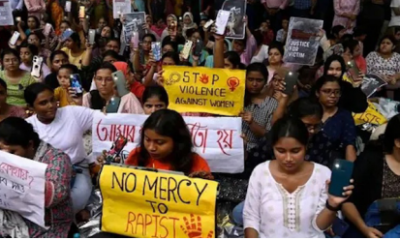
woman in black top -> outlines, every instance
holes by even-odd
[[[363,153],[355,163],[353,175],[354,183],[355,188],[352,195],[347,202],[343,205],[342,210],[345,216],[351,225],[351,230],[344,237],[363,237],[359,234],[371,238],[382,237],[383,234],[375,228],[366,225],[364,218],[369,207],[374,201],[385,198],[400,198],[400,113],[391,119],[388,124],[383,139],[383,147],[379,145],[369,145]],[[357,230],[359,235],[356,234]]]

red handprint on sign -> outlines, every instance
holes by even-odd
[[[191,214],[190,217],[190,224],[187,218],[185,216],[183,219],[185,223],[186,227],[185,227],[181,225],[181,228],[184,233],[190,238],[203,238],[202,235],[202,230],[201,217],[199,216],[197,216],[197,223],[196,225],[196,220],[194,214]],[[212,238],[214,233],[213,231],[210,231],[206,237],[207,238]]]

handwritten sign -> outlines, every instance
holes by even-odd
[[[10,26],[14,25],[14,20],[13,18],[11,6],[9,1],[0,1],[0,26]]]
[[[130,13],[131,11],[131,1],[129,0],[113,0],[113,18],[115,19],[119,19],[123,14]]]
[[[319,45],[318,33],[322,28],[323,24],[323,20],[318,20],[302,18],[292,17],[290,19],[288,35],[287,41],[286,41],[284,57],[283,59],[285,63],[290,63],[304,65],[314,65]]]
[[[173,109],[179,112],[201,112],[224,115],[231,116],[237,116],[243,109],[244,104],[245,82],[245,71],[241,70],[236,70],[214,69],[200,67],[196,68],[190,67],[185,67],[170,66],[163,68],[164,72],[163,76],[165,81],[164,85],[169,97],[169,108]]]
[[[215,213],[218,182],[165,173],[158,173],[115,166],[104,166],[101,172],[100,179],[100,187],[103,198],[103,204],[101,224],[101,230],[107,232],[128,236],[144,238],[215,238]]]
[[[47,164],[42,163],[20,157],[0,150],[0,208],[13,211],[18,213],[23,217],[40,226],[45,228],[45,175]]]
[[[124,32],[125,40],[126,43],[130,43],[133,32],[138,32],[139,34],[139,39],[142,40],[146,32],[143,28],[143,26],[145,23],[145,12],[134,12],[132,13],[128,13],[124,15],[125,19],[124,28],[123,27]]]
[[[243,141],[240,136],[241,134],[241,118],[192,117],[183,117],[192,136],[192,141],[195,148],[194,149],[197,153],[207,160],[210,167],[213,172],[230,173],[241,173],[244,169],[244,156]],[[102,151],[110,149],[113,143],[120,134],[128,139],[128,143],[124,150],[124,155],[126,155],[138,145],[140,141],[140,133],[143,123],[149,117],[145,115],[125,114],[107,114],[107,116],[99,114],[95,116],[93,123],[92,134],[93,152],[95,156],[101,154]]]
[[[375,125],[381,125],[387,122],[387,120],[379,111],[375,106],[374,104],[368,101],[368,107],[366,111],[364,113],[356,114],[353,113],[353,117],[356,125],[362,125],[366,123],[369,123]]]

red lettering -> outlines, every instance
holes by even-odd
[[[125,232],[128,232],[130,226],[131,228],[132,226],[131,234],[136,234],[136,230],[134,233],[133,229],[134,231],[132,223],[136,220],[136,217],[134,213],[130,212],[128,214],[128,219],[126,228]],[[131,215],[133,219],[131,221]]]
[[[100,120],[96,127],[96,132],[98,137],[100,141],[106,141],[106,140],[108,136],[108,131],[107,127],[102,127],[100,130],[100,127],[102,120]],[[103,134],[100,133],[102,132]]]
[[[144,234],[145,230],[143,215],[142,214],[138,214],[137,218],[136,227],[136,231],[137,233],[138,225],[141,225],[142,227],[142,235],[145,236]]]
[[[155,229],[154,236],[151,237],[153,238],[158,238],[157,233],[158,235],[158,218],[161,216],[155,215],[152,216],[155,218]]]
[[[176,238],[176,229],[175,231],[176,227],[175,222],[180,220],[178,219],[180,218],[171,217],[169,218],[173,220],[173,234],[172,238]]]
[[[159,236],[162,238],[167,238],[169,233],[168,229],[166,228],[168,227],[164,227],[166,226],[162,224],[162,221],[165,219],[167,219],[167,217],[162,217],[160,220],[160,226],[164,228],[166,232],[165,236]]]
[[[202,153],[205,153],[206,148],[207,144],[207,140],[208,132],[207,126],[201,126],[201,124],[200,123],[197,123],[193,124],[188,124],[188,127],[192,136],[192,140],[195,147],[199,147],[202,148]],[[197,139],[201,141],[198,143]]]
[[[230,156],[225,150],[227,148],[232,149],[233,145],[233,130],[220,130],[216,132],[219,137],[217,141],[218,144],[223,154]]]
[[[99,121],[96,128],[96,132],[97,136],[100,141],[109,141],[113,142],[121,135],[127,138],[128,142],[134,142],[135,138],[136,127],[131,125],[119,125],[113,124],[106,126],[101,127],[101,121]]]
[[[153,221],[152,220],[152,216],[148,214],[146,214],[145,217],[145,221],[144,232],[144,236],[147,236],[146,232],[147,226],[151,225]]]

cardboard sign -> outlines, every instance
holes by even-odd
[[[13,26],[14,24],[14,20],[10,3],[9,1],[0,1],[0,26]]]
[[[128,236],[142,238],[215,238],[215,214],[218,183],[214,181],[210,181],[196,178],[190,178],[180,175],[148,171],[109,165],[103,167],[99,180],[103,203],[101,226],[102,231]]]
[[[119,19],[120,17],[121,16],[132,11],[131,6],[131,1],[129,0],[113,0],[113,18],[115,19]]]
[[[311,66],[314,65],[318,49],[320,43],[319,41],[318,32],[322,29],[323,25],[323,20],[306,19],[306,18],[291,17],[289,25],[288,35],[285,47],[285,51],[283,60],[285,63],[289,63],[303,65],[307,65]]]
[[[27,159],[2,151],[0,151],[0,208],[13,211],[19,213],[24,218],[46,229],[45,222],[45,173],[47,168],[47,164],[42,163]]]
[[[244,169],[244,156],[243,141],[241,137],[241,118],[234,118],[226,117],[222,118],[210,117],[183,117],[192,136],[192,141],[194,146],[194,150],[205,159],[206,159],[210,167],[213,172],[230,173],[241,173]],[[105,115],[99,114],[94,117],[92,132],[93,155],[97,155],[101,154],[103,150],[109,150],[119,135],[122,135],[128,139],[128,143],[125,147],[123,153],[123,158],[139,144],[142,126],[148,116],[147,115],[125,114],[109,114]]]
[[[169,97],[169,108],[181,112],[200,112],[231,116],[237,116],[243,110],[244,104],[245,82],[245,70],[236,70],[214,69],[199,67],[186,67],[168,66],[163,69],[164,85]]]

